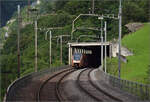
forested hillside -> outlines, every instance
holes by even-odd
[[[42,0],[40,5],[37,5],[38,10],[38,28],[43,28],[41,29],[52,27],[62,27],[63,29],[56,30],[52,30],[52,35],[53,37],[64,34],[69,36],[71,33],[72,22],[75,18],[77,16],[82,13],[87,13],[85,14],[91,13],[91,0],[81,1],[83,0],[56,0],[52,1],[48,0]],[[10,27],[11,31],[8,38],[4,40],[4,36],[5,32],[4,28],[0,28],[1,36],[4,41],[4,46],[1,52],[1,72],[2,70],[1,79],[2,84],[1,89],[2,95],[1,100],[4,95],[9,84],[17,78],[17,20],[10,25],[6,25]],[[21,59],[21,77],[29,73],[34,72],[34,37],[35,39],[34,32],[34,28],[33,17],[28,20],[24,17],[27,17],[26,11],[26,7],[21,10],[22,18],[22,23],[29,23],[21,29],[20,41]],[[127,29],[124,25],[130,22],[148,22],[149,15],[149,0],[123,0],[123,36],[128,33]],[[45,32],[48,30],[38,30],[38,71],[45,68],[49,68],[49,41],[45,39]],[[112,14],[118,15],[119,0],[95,0],[95,14]],[[97,17],[81,17],[75,24],[76,27],[96,27],[100,28],[101,24]],[[60,44],[57,44],[57,39],[52,39],[52,67],[60,66]],[[105,19],[108,23],[108,41],[118,37],[118,21],[110,19]],[[67,47],[68,47],[67,43],[71,38],[63,38],[63,65],[68,63],[68,51]],[[100,31],[84,30],[79,30],[74,33],[75,36],[73,40],[74,42],[78,36],[82,34],[95,35],[100,36]],[[84,38],[80,41],[85,41],[96,40],[90,38]],[[13,18],[18,18],[15,14]]]
[[[14,0],[1,0],[0,3],[0,9],[1,7],[0,12],[0,24],[1,26],[5,26],[6,22],[11,18],[13,18],[11,17],[15,14],[14,13],[17,9],[17,5],[21,5],[19,6],[23,7],[28,4],[28,1],[26,0],[16,0],[18,1]]]

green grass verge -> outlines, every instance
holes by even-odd
[[[142,83],[146,83],[146,80],[144,80],[148,77],[147,73],[148,69],[148,65],[150,65],[150,24],[145,24],[142,28],[135,32],[131,34],[129,34],[123,37],[122,41],[122,45],[126,47],[134,53],[134,55],[133,56],[129,56],[127,57],[128,63],[123,63],[122,61],[121,70],[121,77],[124,79],[135,81]],[[117,58],[113,58],[111,61],[111,64],[116,64],[115,67],[117,67]],[[112,70],[108,71],[113,74],[117,68],[113,70],[114,71],[114,72],[112,72]]]

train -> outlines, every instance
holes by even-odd
[[[72,67],[77,67],[75,68],[79,67],[81,59],[82,59],[82,54],[80,53],[74,53],[72,57]]]
[[[78,53],[74,53],[72,57],[72,67],[77,68],[93,67],[95,67],[95,68],[99,66],[100,65],[99,61],[100,62],[97,58],[98,57],[92,54],[86,54]]]

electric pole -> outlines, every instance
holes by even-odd
[[[103,69],[103,19],[101,19],[101,63]]]
[[[100,28],[101,34],[101,38],[100,36],[101,40],[101,65],[103,69],[103,18],[104,20],[103,16],[101,16],[97,18],[101,20],[101,30]]]
[[[46,33],[45,34],[45,40],[47,40],[47,34],[49,31],[49,67],[51,67],[52,61],[52,32],[51,34],[52,31],[50,30],[58,29],[62,29],[62,27],[52,27],[48,28],[44,28],[43,30],[47,29]],[[63,36],[67,36],[65,35],[62,35],[54,37],[55,38],[60,38],[58,39],[57,39],[57,43],[58,45],[58,40],[62,38],[60,37]],[[61,62],[62,64],[62,58],[60,58]],[[43,29],[41,28],[37,28],[41,30]],[[62,53],[59,55],[62,56]],[[59,48],[62,49],[62,48],[63,47]],[[70,35],[69,34],[69,36],[70,36]],[[61,45],[62,47],[62,44]],[[62,52],[62,51],[61,50],[61,52]]]
[[[60,36],[60,44],[61,42],[60,50],[61,48],[60,54],[60,58],[61,64],[62,66],[62,36]]]
[[[92,0],[92,14],[94,14],[95,2],[96,1]]]
[[[107,45],[105,45],[105,74],[107,70],[106,62],[107,52]],[[105,44],[107,40],[107,22],[105,20]]]
[[[49,31],[49,68],[51,68],[51,61],[52,63],[51,54],[52,51],[51,50],[51,45],[52,37],[51,30],[47,30],[45,36],[45,40],[47,40],[47,34]]]
[[[35,64],[34,69],[36,73],[37,71],[37,33],[38,29],[37,25],[38,27],[37,23],[38,13],[38,9],[36,8],[32,8],[28,10],[32,13],[30,14],[33,14],[33,19],[34,25],[35,39],[35,57],[34,55],[35,59]]]
[[[60,38],[60,61],[62,65],[62,58],[63,57],[62,53],[63,55],[62,50],[63,52],[62,47],[62,43],[63,39],[61,38],[66,37],[70,37],[70,35],[62,35],[58,36],[55,37],[59,38],[57,40],[57,44]]]
[[[20,78],[20,18],[21,20],[20,15],[20,5],[18,5],[18,32],[17,45],[18,45],[17,48],[18,62],[18,78]]]
[[[121,1],[123,0],[120,0],[119,11],[119,47],[118,60],[118,76],[120,79],[121,75],[121,57],[120,59],[121,55],[121,41],[122,27],[122,6]]]
[[[35,72],[37,72],[37,28],[38,30],[37,25],[37,16],[35,16]]]
[[[49,63],[50,66],[49,67],[51,68],[51,43],[52,35],[50,30],[49,35],[49,41],[50,39],[49,44],[49,56],[50,60],[49,58],[50,64]]]

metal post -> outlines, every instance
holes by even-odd
[[[108,49],[106,49],[107,45],[105,45],[105,74],[107,70],[106,62],[107,52],[106,50]],[[106,39],[107,36],[107,24],[105,20],[105,44],[107,40],[107,37]]]
[[[71,38],[71,43],[73,39],[74,25],[74,22],[72,23],[72,27]]]
[[[61,49],[60,54],[60,60],[62,65],[62,36],[60,36],[60,45],[61,43],[60,48],[61,46],[60,51]]]
[[[17,48],[18,62],[18,79],[20,76],[20,5],[18,5],[18,33],[17,46],[18,44]]]
[[[57,40],[57,45],[60,38],[60,59],[61,65],[63,61],[62,60],[63,55],[62,50],[62,43],[63,37],[70,37],[70,35],[58,35],[60,36],[56,36]]]
[[[101,18],[101,63],[103,69],[103,22]]]
[[[35,72],[37,72],[37,18],[35,18]]]
[[[49,31],[50,30],[46,31],[45,38],[46,41],[47,39],[47,34]]]
[[[119,47],[118,60],[118,76],[120,79],[121,75],[121,57],[120,59],[121,51],[121,40],[122,26],[122,8],[121,1],[123,0],[120,0],[119,13]]]
[[[70,55],[71,51],[71,47],[70,49],[71,45],[69,43],[69,49],[68,54],[69,52],[68,58],[68,62],[70,66],[71,64],[70,60],[72,59],[70,59],[71,53]]]
[[[94,1],[95,0],[92,0],[92,14],[94,14],[94,7],[95,9],[94,5],[95,7]]]
[[[70,53],[70,63],[72,66],[72,48],[71,46]]]
[[[50,46],[49,44],[49,56],[50,66],[49,66],[51,69],[51,41],[52,35],[50,30],[49,35],[50,33],[49,37],[50,41],[49,42]]]

